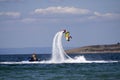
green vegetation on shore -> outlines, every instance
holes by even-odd
[[[71,50],[66,50],[66,53],[120,53],[120,43],[118,43],[116,44],[102,45],[96,45],[86,46],[78,48],[70,49]]]

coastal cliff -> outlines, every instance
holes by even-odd
[[[70,52],[70,54],[75,53],[120,53],[120,43],[116,43],[118,44],[111,44],[107,45],[109,44],[105,45],[98,45],[86,46],[78,48],[71,49],[64,51],[69,54]]]

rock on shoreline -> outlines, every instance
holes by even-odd
[[[102,45],[98,45],[86,46],[78,48],[71,49],[64,51],[67,53],[71,53],[69,54],[76,53],[120,53],[120,43],[118,43],[116,44]]]

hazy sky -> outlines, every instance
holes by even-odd
[[[70,42],[65,41],[64,37],[63,39],[63,43],[64,47],[79,47],[88,45],[105,44],[110,44],[120,42],[120,0],[0,0],[0,48],[14,48],[35,47],[51,47],[53,38],[56,32],[61,30],[66,29],[70,31],[73,38]]]

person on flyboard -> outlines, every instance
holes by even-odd
[[[62,32],[66,35],[65,36],[66,41],[70,41],[71,38],[72,40],[72,36],[70,36],[70,32],[65,30],[62,30],[65,32]]]

